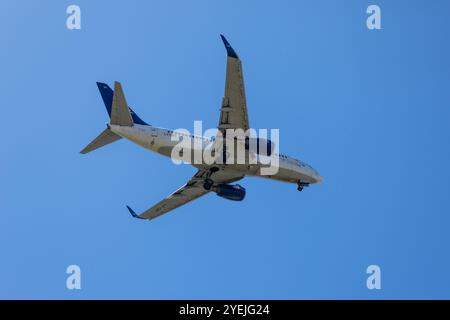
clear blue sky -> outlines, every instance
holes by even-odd
[[[450,5],[448,1],[223,1],[40,1],[1,1],[0,6],[0,78],[2,155],[0,159],[0,298],[292,298],[450,298],[450,192],[449,143]],[[227,201],[212,194],[151,222],[132,219],[125,208],[125,203],[140,211],[150,207],[187,181],[196,170],[188,166],[174,166],[171,161],[123,140],[83,157],[78,152],[104,128],[108,118],[95,83],[121,80],[129,103],[146,122],[164,127],[193,129],[193,120],[203,120],[205,126],[215,127],[224,87],[226,54],[218,34],[225,34],[243,60],[250,121],[254,128],[280,128],[281,151],[312,164],[326,178],[323,183],[299,193],[293,185],[252,178],[241,181],[247,189],[247,199],[241,203]],[[366,6],[377,3],[382,9],[382,31],[369,31],[366,27]],[[67,265],[78,264],[82,270],[82,290],[76,292],[65,289]],[[66,7],[74,2],[82,7],[82,30],[66,30]],[[382,291],[371,291],[366,288],[366,268],[375,263],[382,269]]]

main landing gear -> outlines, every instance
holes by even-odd
[[[211,178],[211,177],[215,172],[219,171],[219,168],[217,167],[212,167],[208,172],[206,178],[205,178],[203,186],[205,190],[211,190],[212,186],[214,185],[214,181]]]
[[[309,183],[298,181],[297,185],[298,185],[297,189],[299,192],[303,191],[304,187],[308,187],[309,185]]]
[[[210,190],[212,187],[214,183],[213,180],[212,180],[208,178],[209,179],[205,179],[203,186],[205,190]]]

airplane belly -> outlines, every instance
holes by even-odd
[[[204,165],[203,158],[202,159],[203,152],[201,149],[200,151],[193,149],[189,148],[174,150],[177,143],[175,142],[167,142],[169,143],[164,143],[157,146],[156,152],[164,156],[179,160],[187,162],[185,163]]]
[[[117,126],[113,125],[110,126],[112,131],[122,137],[127,139],[140,146],[144,148],[152,151],[157,152],[158,148],[158,137],[153,136],[145,127],[141,126],[135,126],[131,127],[123,126]]]
[[[288,182],[294,182],[296,183],[299,179],[300,178],[298,174],[296,172],[289,169],[280,167],[277,173],[273,175],[269,176],[260,175],[262,176],[260,177],[265,177],[276,180]]]
[[[272,175],[263,175],[259,169],[258,169],[256,173],[249,173],[249,175],[253,175],[258,176],[264,178],[280,181],[291,183],[297,183],[300,181],[308,182],[312,181],[310,177],[305,173],[300,172],[298,169],[289,164],[280,163],[280,165],[277,173]]]

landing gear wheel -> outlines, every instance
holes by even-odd
[[[210,170],[211,175],[214,173],[219,171],[220,169],[217,167],[212,167]]]
[[[206,179],[203,185],[204,189],[206,190],[210,190],[214,183],[211,179]]]
[[[303,192],[304,187],[308,187],[309,185],[309,183],[300,181],[298,181],[297,186],[298,184],[297,190],[301,192],[302,190]]]

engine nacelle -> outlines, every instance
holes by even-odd
[[[256,152],[259,156],[261,154],[269,156],[273,153],[275,146],[275,145],[271,140],[259,138],[246,138],[245,142],[245,146],[246,150],[250,150],[251,143],[252,145],[253,143],[256,147]]]
[[[225,198],[229,200],[237,201],[241,201],[245,198],[246,192],[245,188],[237,184],[236,185],[224,184],[220,184],[220,185],[213,187],[212,186],[212,191],[216,192],[218,196]]]

